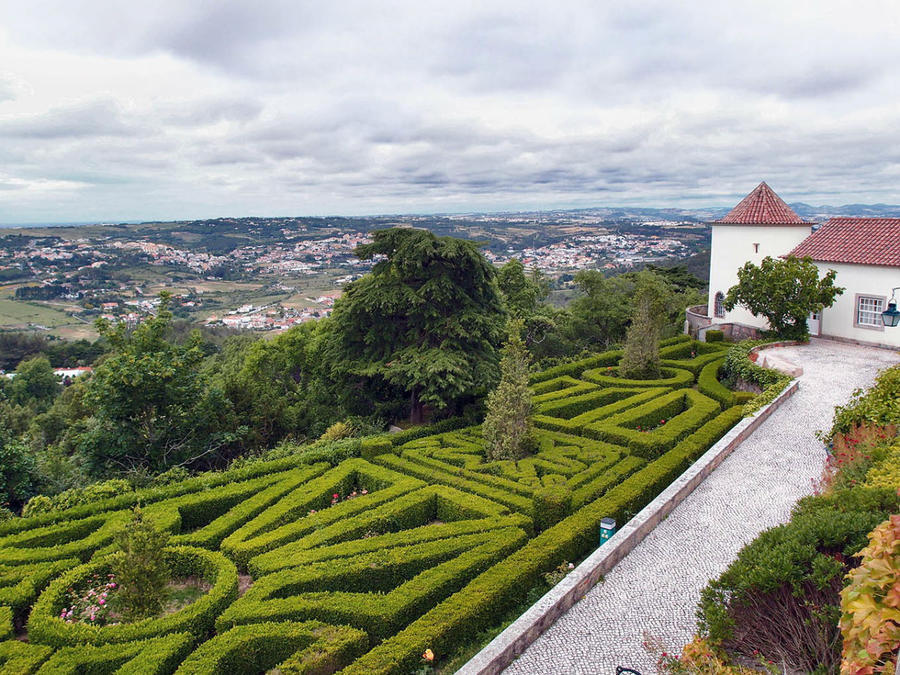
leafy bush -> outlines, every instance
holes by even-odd
[[[582,376],[589,381],[607,387],[622,387],[626,388],[637,387],[658,387],[662,386],[676,388],[688,388],[694,383],[694,377],[692,373],[683,369],[664,367],[660,368],[660,377],[652,380],[618,378],[613,371],[602,369],[587,370]]]
[[[848,574],[849,584],[841,593],[841,612],[840,627],[844,640],[841,667],[841,674],[876,673],[893,675],[897,666],[896,657],[900,644],[900,538],[900,515],[893,515],[869,534],[869,545],[857,554],[862,560],[860,566]]]
[[[332,441],[341,440],[352,435],[352,430],[344,421],[338,421],[331,425],[321,436],[319,440],[322,441]]]
[[[115,673],[119,675],[167,675],[172,672],[191,650],[194,642],[193,637],[186,633],[175,633],[166,636],[130,642],[126,644],[112,644],[99,646],[83,645],[62,648],[52,655],[42,668],[40,672],[46,675],[69,675],[73,673]]]
[[[0,642],[0,664],[5,672],[12,673],[34,673],[40,666],[53,653],[53,648],[47,646],[10,640],[5,642]]]
[[[116,592],[117,604],[124,619],[128,621],[153,616],[161,610],[165,595],[165,588],[171,577],[165,558],[164,549],[168,542],[168,534],[157,529],[145,516],[140,507],[135,507],[132,519],[114,535],[114,542],[118,549],[109,559],[112,572],[119,586]]]
[[[697,385],[700,392],[709,397],[719,402],[720,406],[725,409],[734,405],[735,401],[734,393],[718,380],[718,374],[724,362],[724,358],[713,361],[702,368],[698,377]]]
[[[74,506],[95,504],[100,500],[117,496],[132,491],[132,485],[125,479],[112,479],[91,484],[82,488],[73,488],[52,496],[39,495],[31,498],[24,507],[22,513],[23,517],[28,517],[40,514],[66,510]]]
[[[12,608],[0,606],[0,641],[6,640],[11,638],[14,636],[13,615]]]
[[[865,486],[873,488],[888,488],[900,486],[900,444],[896,444],[886,450],[883,457],[872,466],[866,474],[865,479]]]
[[[789,376],[774,370],[767,369],[756,365],[750,358],[750,350],[754,347],[769,343],[772,340],[763,340],[751,341],[738,342],[727,353],[722,369],[723,375],[728,378],[752,384],[762,389],[761,393],[747,402],[744,407],[744,414],[749,415],[775,400],[791,380]],[[738,394],[736,401],[740,401],[740,394]]]
[[[179,675],[213,675],[220,673],[268,672],[274,669],[283,674],[328,675],[339,670],[365,651],[368,645],[366,633],[347,626],[333,626],[313,621],[301,622],[268,622],[237,626],[218,635],[204,644],[185,661],[178,670]]]
[[[706,342],[711,343],[720,342],[724,341],[724,335],[723,331],[710,329],[706,331],[705,336]]]
[[[900,497],[893,491],[856,488],[833,495],[808,497],[798,502],[789,523],[767,530],[743,549],[727,570],[703,590],[698,614],[701,634],[737,653],[752,657],[757,652],[783,660],[791,668],[812,671],[819,667],[833,670],[840,659],[839,598],[843,577],[852,565],[851,559],[865,544],[867,533],[897,507]]]
[[[572,491],[566,484],[554,484],[539,488],[534,494],[534,507],[533,511],[535,530],[542,531],[560,521],[571,513],[572,503]]]
[[[848,432],[854,425],[868,423],[883,427],[890,425],[900,426],[900,365],[896,365],[882,371],[876,378],[874,385],[866,391],[859,389],[854,392],[850,402],[844,406],[836,406],[834,415],[832,429],[825,439],[830,440],[835,434]]]

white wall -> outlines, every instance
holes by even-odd
[[[900,347],[900,326],[890,328],[881,326],[877,328],[861,327],[854,327],[856,312],[856,295],[863,295],[883,298],[885,310],[891,295],[891,289],[900,285],[900,267],[869,266],[841,263],[821,263],[816,263],[822,276],[830,269],[837,270],[836,285],[846,287],[844,293],[837,298],[833,306],[823,311],[820,331],[823,336],[831,336],[869,343]],[[900,290],[896,299],[900,300]]]
[[[714,299],[717,292],[727,293],[729,288],[737,283],[737,270],[749,261],[759,266],[764,257],[769,256],[774,258],[785,254],[811,234],[811,225],[792,225],[784,226],[762,225],[720,225],[712,224],[711,229],[711,260],[708,305],[708,317],[714,317]],[[767,329],[768,323],[764,318],[756,316],[739,306],[727,313],[724,319],[715,319],[716,322],[725,323],[736,322]]]

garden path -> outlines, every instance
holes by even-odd
[[[655,660],[642,645],[647,638],[658,640],[669,652],[679,652],[696,630],[695,612],[700,593],[708,581],[722,573],[740,549],[763,530],[787,521],[795,501],[812,492],[814,480],[820,477],[826,454],[813,432],[830,427],[834,406],[846,402],[854,389],[871,385],[878,370],[900,361],[896,352],[813,339],[809,345],[777,348],[776,354],[804,368],[798,391],[777,410],[690,495],[598,584],[505,670],[505,674],[570,674],[613,675],[619,665],[633,668],[646,675],[656,672]]]

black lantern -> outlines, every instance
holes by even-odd
[[[900,322],[900,311],[897,310],[897,305],[894,294],[899,287],[892,289],[892,295],[887,308],[881,315],[883,325],[887,327],[896,327]]]

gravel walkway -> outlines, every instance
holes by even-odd
[[[695,612],[700,592],[709,579],[719,575],[735,557],[740,548],[765,529],[787,521],[794,502],[812,491],[812,481],[820,476],[826,453],[813,432],[830,426],[834,405],[846,402],[854,389],[870,385],[879,370],[900,360],[894,351],[853,346],[816,339],[809,345],[775,349],[776,354],[804,368],[798,392],[784,404],[605,578],[522,654],[504,673],[510,674],[568,674],[613,675],[617,665],[632,667],[647,675],[655,672],[655,659],[642,646],[647,637],[660,641],[668,651],[679,652],[695,631]]]

